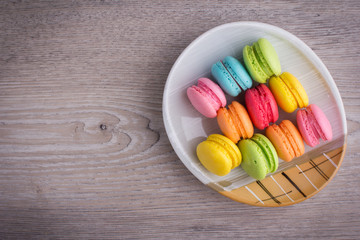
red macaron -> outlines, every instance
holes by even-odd
[[[273,95],[269,89],[265,84],[260,84],[254,88],[248,89],[245,93],[245,101],[248,112],[251,119],[255,127],[262,130],[269,126],[269,124],[277,121],[279,117],[278,108],[277,104]]]

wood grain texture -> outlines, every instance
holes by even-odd
[[[360,84],[358,78],[360,58],[360,2],[356,0],[348,1],[226,1],[195,1],[4,1],[0,3],[0,239],[9,239],[232,239],[236,238],[303,239],[356,239],[360,234],[359,146],[360,142]],[[235,21],[260,21],[278,26],[296,35],[312,48],[329,69],[342,95],[348,122],[348,141],[347,152],[339,172],[329,185],[314,197],[294,206],[272,209],[253,207],[235,202],[202,185],[184,166],[173,151],[164,128],[161,109],[164,84],[173,63],[185,47],[200,34],[217,25]]]

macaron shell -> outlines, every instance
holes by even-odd
[[[302,136],[306,144],[312,147],[313,147],[319,144],[319,142],[318,138],[315,134],[311,125],[308,119],[307,114],[305,109],[299,109],[296,114],[297,124],[297,125]]]
[[[227,151],[231,157],[233,165],[232,164],[232,169],[239,166],[240,165],[242,160],[242,156],[240,151],[238,147],[228,138],[222,135],[218,134],[212,134],[206,139],[209,141],[213,141],[218,143],[222,145]]]
[[[290,141],[295,153],[295,157],[298,157],[304,154],[305,150],[305,148],[303,140],[299,131],[291,121],[287,120],[284,120],[278,125],[282,128],[283,132],[285,131],[291,136],[288,136],[289,141]]]
[[[251,119],[255,127],[262,130],[263,129],[268,125],[268,122],[266,114],[262,109],[262,103],[259,97],[256,96],[256,92],[255,88],[251,88],[253,89],[248,89],[245,94],[245,101],[248,112]]]
[[[268,112],[271,112],[271,115],[270,122],[275,122],[278,120],[279,116],[278,107],[275,99],[269,88],[264,84],[260,84],[258,87],[258,88],[262,94],[263,98],[263,101],[265,101],[267,105],[267,108]]]
[[[248,73],[239,60],[231,56],[226,56],[223,62],[224,65],[232,76],[243,91],[244,91],[251,87],[252,85],[252,80]]]
[[[224,91],[231,96],[235,97],[236,96],[241,92],[241,90],[233,78],[227,70],[221,61],[219,61],[213,65],[211,69],[211,72],[213,76]]]
[[[254,132],[254,128],[249,115],[248,114],[248,113],[243,105],[236,101],[233,101],[232,104],[229,105],[229,109],[231,108],[235,113],[236,117],[234,118],[237,119],[235,125],[237,125],[240,131],[241,135],[240,137],[245,138],[250,138],[253,136]]]
[[[268,76],[261,68],[261,67],[258,61],[252,48],[253,47],[247,46],[244,47],[243,52],[243,57],[246,68],[248,71],[253,80],[254,80],[260,83],[266,83]]]
[[[271,142],[268,138],[261,134],[254,134],[254,136],[250,139],[253,141],[257,143],[257,144],[262,150],[266,157],[268,165],[268,172],[274,172],[277,170],[278,166],[278,156],[276,150]]]
[[[222,148],[217,144],[211,141],[205,141],[203,142],[202,142],[198,145],[196,150],[198,158],[204,167],[209,171],[219,176],[223,176],[229,173],[231,170],[233,164],[231,159],[228,153]]]
[[[218,111],[217,116],[217,120],[219,127],[224,135],[229,138],[229,139],[235,143],[239,141],[240,140],[240,136],[237,130],[236,129],[235,124],[232,119],[229,112],[226,108],[220,108]]]
[[[262,69],[267,75],[267,78],[275,74],[272,71],[272,70],[268,64],[262,53],[258,42],[255,42],[252,47],[256,57]]]
[[[290,161],[295,157],[295,153],[291,146],[291,144],[287,138],[287,136],[281,131],[280,127],[274,124],[266,128],[265,133],[274,146],[276,150],[279,157],[285,161]]]
[[[284,82],[290,90],[297,102],[298,108],[300,108],[307,107],[309,103],[309,100],[306,92],[304,88],[300,82],[295,76],[288,72],[285,72],[281,74],[280,77]]]
[[[197,111],[198,111],[206,117],[211,118],[215,118],[217,115],[217,106],[212,104],[212,102],[208,97],[206,93],[199,88],[195,86],[194,86],[187,88],[187,95],[191,103]]]
[[[325,137],[325,140],[323,136],[322,138],[325,142],[326,140],[328,141],[332,140],[332,136],[333,136],[332,132],[332,128],[330,123],[328,119],[321,109],[316,105],[314,104],[312,104],[307,108],[311,109],[312,112]]]
[[[262,38],[257,41],[258,45],[259,43],[259,47],[261,50],[262,54],[272,71],[275,75],[280,75],[281,73],[281,67],[279,59],[277,53],[275,49],[272,45],[267,39],[263,38]]]
[[[269,86],[277,103],[281,109],[282,109],[286,112],[291,113],[297,109],[298,105],[296,100],[293,95],[290,91],[289,89],[280,77],[276,76],[272,76],[269,81]]]
[[[259,146],[253,141],[249,139],[243,139],[245,140],[241,140],[238,144],[239,149],[242,154],[242,161],[241,166],[248,175],[258,180],[260,180],[264,179],[268,171],[265,156],[263,152]]]
[[[215,83],[211,80],[207,78],[202,78],[198,79],[198,87],[199,85],[203,85],[210,89],[212,93],[212,95],[220,100],[221,104],[222,107],[226,106],[227,101],[224,93],[220,87],[220,86]]]

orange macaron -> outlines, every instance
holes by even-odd
[[[224,107],[219,109],[217,115],[217,121],[220,128],[223,134],[236,143],[241,139],[245,139],[253,137],[254,132],[254,128],[248,113],[243,105],[236,101],[233,101],[228,107],[228,109]]]
[[[266,128],[266,135],[274,146],[278,154],[279,158],[283,159],[283,160],[288,162],[292,160],[293,158],[298,157],[304,154],[305,150],[304,144],[301,136],[298,130],[291,121],[287,120],[283,120],[279,125],[274,124]]]

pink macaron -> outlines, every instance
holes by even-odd
[[[245,101],[248,112],[253,123],[256,128],[262,130],[269,126],[269,124],[277,121],[279,116],[277,104],[273,95],[269,89],[265,84],[260,84],[254,88],[246,90],[245,95]]]
[[[307,145],[313,147],[319,144],[319,140],[320,138],[325,141],[330,141],[332,138],[332,128],[330,123],[326,116],[320,108],[316,104],[312,104],[307,107],[303,109],[298,110],[296,118],[297,118],[297,124],[301,134],[303,138]]]
[[[217,111],[222,107],[226,107],[226,100],[225,95],[221,88],[214,82],[207,78],[200,78],[197,85],[190,86],[187,90],[187,95],[194,108],[198,110],[204,116],[209,118],[213,118],[217,116]]]

